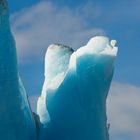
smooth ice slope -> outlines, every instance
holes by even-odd
[[[68,47],[65,48],[60,45],[54,45],[55,47],[50,46],[46,54],[45,65],[45,80],[41,96],[38,101],[38,105],[37,112],[40,117],[41,124],[40,135],[40,140],[92,140],[108,140],[109,138],[107,127],[106,106],[106,100],[112,78],[113,74],[114,66],[114,60],[116,56],[117,52],[117,48],[115,46],[116,42],[115,40],[109,41],[108,37],[98,36],[93,38],[83,47],[74,52]]]
[[[36,140],[36,135],[35,124],[34,120],[32,116],[32,113],[30,109],[25,91],[21,81],[18,76],[16,54],[15,42],[11,33],[9,23],[9,18],[7,5],[6,0],[0,0],[0,140]]]

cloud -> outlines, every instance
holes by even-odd
[[[140,98],[140,88],[132,85],[127,84],[113,83],[112,85],[108,99],[107,105],[108,111],[108,121],[111,125],[110,132],[110,139],[117,140],[125,140],[123,139],[132,140],[139,140],[140,136],[140,102],[139,104]]]
[[[83,9],[81,7],[74,10],[70,9],[71,8],[65,7],[59,8],[59,7],[50,2],[43,1],[31,7],[24,9],[21,11],[12,15],[11,18],[12,31],[13,31],[17,44],[17,49],[19,61],[25,63],[31,61],[29,62],[41,61],[44,59],[44,55],[49,44],[56,43],[60,43],[64,44],[69,45],[75,49],[85,44],[92,36],[97,35],[104,35],[105,31],[104,30],[97,27],[91,28],[93,27],[88,27],[88,18],[87,18],[90,13],[85,11],[88,11],[88,5],[84,6]],[[95,16],[92,16],[95,18],[100,15],[99,8],[95,7]],[[81,14],[84,13],[86,14]],[[90,20],[90,15],[89,18]]]
[[[38,97],[40,96],[35,95],[33,96],[29,96],[29,100],[32,111],[36,113],[37,103]]]
[[[108,123],[110,123],[110,127],[109,131],[110,137],[111,140],[139,140],[140,136],[140,94],[140,88],[132,85],[113,82],[112,86],[111,87],[107,102],[107,109]],[[32,96],[30,97],[31,105],[34,112],[36,109],[37,96]]]

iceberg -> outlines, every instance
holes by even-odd
[[[17,60],[15,42],[10,29],[9,20],[8,8],[6,0],[0,0],[0,140],[109,140],[108,128],[107,127],[106,105],[106,101],[112,78],[114,70],[114,63],[117,53],[116,40],[110,40],[104,36],[98,36],[91,38],[87,44],[75,51],[68,46],[59,44],[53,44],[48,47],[45,58],[45,70],[44,74],[45,78],[41,95],[38,99],[37,106],[37,114],[32,113],[24,87],[18,73],[17,64]]]
[[[29,140],[33,139],[36,140],[36,134],[35,121],[29,105],[27,96],[21,80],[20,80],[17,69],[16,50],[15,46],[15,42],[11,33],[10,28],[9,21],[8,8],[6,0],[0,0],[0,140]]]
[[[41,95],[38,100],[37,109],[37,113],[39,116],[41,125],[40,126],[40,139],[45,140],[49,139],[54,140],[60,139],[61,140],[109,140],[108,128],[107,128],[106,105],[106,100],[112,78],[114,69],[114,62],[117,52],[116,41],[114,40],[109,41],[108,37],[100,36],[92,37],[89,42],[84,46],[80,48],[74,52],[70,47],[58,44],[53,44],[49,46],[46,53],[45,62],[45,79]]]

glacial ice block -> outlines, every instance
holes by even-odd
[[[65,76],[67,70],[69,65],[69,61],[70,57],[73,52],[73,50],[67,46],[62,45],[58,44],[53,44],[51,45],[50,45],[46,53],[45,60],[45,71],[44,76],[45,74],[45,79],[42,91],[42,93],[38,100],[37,107],[37,112],[39,115],[41,124],[43,125],[39,128],[41,128],[41,132],[40,137],[45,140],[47,138],[45,137],[44,139],[44,135],[48,135],[48,133],[44,132],[44,128],[46,128],[49,121],[50,121],[50,117],[48,111],[46,107],[47,106],[46,101],[47,100],[48,100],[47,102],[48,104],[50,100],[51,102],[51,99],[62,82],[64,80]],[[47,93],[48,91],[48,95]],[[43,130],[43,134],[42,132]]]
[[[8,9],[6,0],[0,0],[0,140],[32,140],[30,139],[36,140],[36,136],[35,123],[32,114],[25,91],[25,90],[21,81],[18,74],[17,67],[16,53],[15,42],[11,33],[9,24],[9,20]]]
[[[61,45],[54,45],[49,47],[46,54],[45,63],[45,80],[41,96],[39,98],[37,108],[37,112],[40,118],[41,123],[40,132],[40,139],[43,140],[81,140],[109,140],[109,137],[107,128],[106,105],[106,100],[112,78],[114,69],[114,61],[117,54],[116,40],[109,41],[107,37],[102,36],[98,36],[91,39],[85,46],[78,49],[77,51],[73,52],[71,48],[65,47]]]

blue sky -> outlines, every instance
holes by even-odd
[[[139,70],[140,72],[140,67],[137,60],[140,58],[139,56],[140,46],[139,48],[140,43],[139,42],[140,30],[139,26],[140,22],[140,15],[138,14],[140,11],[140,2],[137,0],[131,1],[127,1],[127,5],[125,0],[121,1],[123,0],[115,1],[108,1],[108,2],[101,0],[90,1],[90,0],[73,1],[67,0],[69,1],[59,0],[61,1],[55,0],[51,0],[50,2],[61,9],[67,8],[71,9],[69,10],[74,13],[76,11],[79,16],[81,16],[85,13],[84,18],[83,20],[87,20],[88,21],[84,21],[87,27],[85,28],[99,28],[105,31],[105,34],[111,38],[115,38],[118,42],[119,52],[118,58],[116,64],[116,70],[114,78],[114,80],[135,85],[140,86],[140,75],[138,75]],[[21,10],[23,10],[23,8],[27,8],[36,4],[40,1],[38,0],[26,0],[22,1],[16,0],[13,1],[9,0],[10,9],[11,13],[12,14]],[[84,10],[82,9],[84,6]],[[87,36],[87,40],[89,39]],[[77,42],[79,41],[78,39]],[[81,11],[81,15],[80,14]]]
[[[140,67],[140,39],[139,41],[140,33],[140,0],[121,0],[114,1],[108,0],[109,1],[101,0],[79,0],[75,1],[69,0],[26,0],[22,1],[16,0],[8,0],[10,8],[10,18],[12,30],[16,40],[20,74],[23,80],[27,93],[33,98],[40,94],[44,78],[43,74],[44,72],[44,58],[46,50],[49,44],[54,43],[60,43],[68,45],[76,49],[85,44],[92,36],[99,35],[107,35],[111,39],[116,39],[118,43],[119,51],[115,66],[115,72],[108,102],[109,106],[110,121],[113,122],[116,118],[114,126],[111,131],[111,138],[114,140],[120,140],[124,139],[137,140],[140,136],[140,127],[137,125],[140,124],[140,105],[138,99],[140,99],[140,73],[139,75]],[[111,115],[110,112],[121,114],[121,116]],[[137,115],[132,116],[132,112]]]

